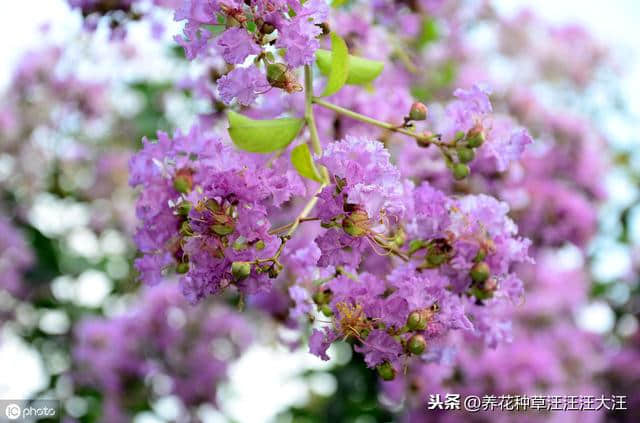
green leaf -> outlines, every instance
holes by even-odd
[[[228,115],[229,127],[228,131],[231,138],[237,147],[242,150],[258,153],[268,153],[276,151],[286,147],[295,138],[302,128],[304,124],[304,119],[296,118],[284,118],[269,120],[254,120],[229,110]]]
[[[348,1],[346,0],[333,0],[331,5],[335,8],[338,8],[343,5]]]
[[[307,144],[300,144],[291,151],[291,161],[294,166],[300,175],[307,178],[321,183],[323,180],[314,162]]]
[[[347,80],[349,73],[349,59],[348,48],[344,40],[340,36],[333,32],[331,32],[331,38],[332,48],[330,70],[327,85],[322,96],[329,96],[335,94],[343,87]]]
[[[376,79],[380,74],[384,67],[384,63],[379,61],[371,60],[351,55],[348,55],[348,75],[346,83],[353,85],[365,85]],[[316,51],[316,60],[318,67],[323,74],[329,75],[332,69],[332,52],[318,48]]]

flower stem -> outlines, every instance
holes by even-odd
[[[286,243],[297,229],[301,222],[317,219],[308,217],[318,201],[317,195],[328,185],[329,178],[326,168],[322,167],[323,178],[323,182],[318,189],[306,204],[303,209],[293,222],[270,231],[271,234],[276,234],[288,228],[288,232],[281,236],[282,243],[272,258],[256,260],[256,262],[272,261],[277,263]],[[311,66],[307,65],[304,69],[305,109],[305,119],[310,132],[311,143],[315,155],[322,156],[322,148],[317,129],[313,112],[313,75]]]
[[[313,75],[311,65],[306,65],[304,68],[305,81],[304,79],[305,99],[305,119],[310,132],[311,141],[314,153],[319,156],[322,154],[322,148],[317,129],[313,112]]]
[[[394,132],[400,133],[424,142],[432,143],[440,147],[444,147],[447,145],[441,142],[437,139],[437,135],[429,134],[422,134],[385,122],[366,116],[328,102],[316,97],[312,97],[312,102],[335,112],[359,121],[373,125]]]
[[[288,229],[292,226],[294,222],[292,222],[287,224],[270,230],[269,233],[272,234],[277,234],[284,231]],[[300,223],[311,221],[321,220],[317,217],[305,217],[307,218],[302,218],[300,219]]]

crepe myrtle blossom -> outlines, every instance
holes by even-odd
[[[327,360],[326,350],[331,343],[340,339],[350,339],[356,343],[355,349],[363,354],[368,367],[377,367],[382,379],[393,379],[395,373],[403,368],[406,359],[412,355],[422,356],[430,344],[441,343],[452,330],[461,330],[481,338],[491,347],[508,337],[508,328],[495,310],[522,297],[522,282],[511,270],[516,263],[530,261],[527,251],[530,241],[518,237],[515,225],[507,216],[508,206],[488,196],[467,196],[457,199],[451,198],[425,183],[414,190],[406,227],[408,261],[397,266],[385,277],[372,274],[341,271],[337,276],[320,287],[315,297],[316,302],[331,319],[331,326],[314,330],[310,340],[310,351]]]
[[[263,84],[268,80],[271,86],[284,89],[289,92],[300,89],[290,69],[313,63],[316,51],[320,45],[319,38],[323,33],[323,25],[328,20],[329,6],[325,0],[313,0],[302,2],[295,0],[254,0],[245,2],[233,0],[184,0],[176,9],[175,20],[180,21],[186,20],[183,36],[175,36],[176,42],[184,47],[186,55],[190,60],[220,54],[227,63],[233,65],[240,65],[249,57],[256,57],[256,65],[260,66],[264,65],[264,70],[259,70],[255,65],[243,70],[238,69],[232,70],[221,79],[219,88],[221,97],[225,103],[230,103],[233,98],[238,98],[239,103],[246,106],[252,103],[258,94],[264,92]],[[279,62],[265,49],[271,44],[284,51],[284,62]],[[212,26],[224,29],[223,31],[211,31]]]
[[[267,288],[270,279],[276,276],[282,266],[277,259],[268,259],[276,254],[282,241],[271,233],[267,212],[268,207],[277,207],[294,195],[304,194],[305,190],[297,174],[290,170],[278,174],[262,164],[254,156],[237,151],[217,137],[204,134],[196,127],[187,134],[176,133],[172,140],[167,134],[159,133],[157,142],[143,140],[144,147],[130,162],[130,184],[142,187],[137,205],[137,214],[142,224],[134,237],[143,255],[134,264],[146,283],[156,284],[171,270],[183,275],[180,280],[184,295],[193,303],[208,295],[218,293],[233,283],[243,292],[254,292]]]
[[[176,11],[175,20],[186,20],[183,36],[176,38],[191,60],[222,59],[229,65],[225,74],[214,79],[219,97],[225,104],[242,106],[241,112],[256,119],[298,113],[302,96],[286,95],[303,90],[294,69],[304,65],[304,106],[306,130],[292,136],[292,147],[310,146],[306,164],[295,160],[288,146],[276,152],[261,144],[270,156],[240,152],[224,139],[194,127],[189,133],[159,134],[156,142],[143,139],[143,149],[131,159],[131,185],[141,187],[137,210],[141,224],[135,238],[142,255],[134,263],[143,281],[154,285],[176,272],[183,293],[192,304],[233,288],[248,300],[242,303],[273,312],[275,319],[289,326],[315,319],[318,311],[327,318],[325,327],[312,331],[309,350],[327,360],[326,349],[337,340],[349,339],[368,365],[388,381],[407,366],[408,360],[447,348],[451,334],[460,331],[492,347],[510,338],[510,321],[504,310],[522,298],[522,283],[514,270],[515,264],[529,261],[529,241],[520,237],[506,204],[488,195],[451,195],[424,181],[407,179],[396,165],[386,142],[396,134],[423,148],[434,146],[455,180],[465,179],[477,155],[477,168],[492,166],[491,172],[505,171],[520,156],[532,138],[513,121],[495,116],[487,89],[479,85],[457,90],[441,116],[430,116],[429,107],[410,98],[408,89],[385,108],[376,106],[393,90],[388,87],[376,97],[361,87],[347,87],[336,99],[354,92],[361,94],[354,111],[315,97],[312,62],[328,17],[328,3],[322,0],[220,1],[187,0]],[[247,148],[243,135],[256,136],[255,128],[280,127],[290,121],[234,127],[229,135],[239,148]],[[377,133],[345,125],[336,129],[337,116],[385,130]],[[410,83],[391,69],[382,75],[390,86]],[[396,113],[405,121],[393,124],[377,120]],[[322,131],[316,127],[314,105],[327,113],[318,116]],[[255,105],[257,97],[278,87],[265,97]],[[281,49],[277,60],[272,48]],[[421,131],[428,125],[436,132]],[[334,142],[332,133],[343,135]]]
[[[517,125],[512,119],[493,114],[493,108],[489,98],[490,91],[486,86],[475,85],[468,89],[456,89],[453,94],[457,98],[446,107],[443,118],[435,124],[444,141],[455,146],[458,161],[463,164],[472,161],[476,155],[475,149],[477,149],[478,160],[474,161],[474,165],[486,168],[489,172],[493,171],[502,172],[508,169],[510,163],[519,159],[527,146],[534,141],[527,130]]]
[[[406,205],[406,198],[412,187],[410,182],[401,180],[399,171],[390,162],[390,154],[381,143],[375,140],[364,138],[347,137],[346,139],[327,146],[323,156],[318,162],[326,167],[332,181],[318,196],[317,214],[328,231],[317,239],[317,243],[321,250],[320,265],[332,264],[337,265],[349,264],[353,267],[357,267],[361,253],[370,248],[385,250],[389,244],[383,239],[394,223],[404,216]]]

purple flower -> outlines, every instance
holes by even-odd
[[[258,95],[265,92],[271,88],[267,81],[265,76],[253,65],[247,68],[238,67],[222,77],[218,81],[218,90],[221,97],[225,103],[230,104],[235,97],[240,105],[248,106],[254,102]]]
[[[220,47],[222,56],[228,63],[235,64],[242,64],[248,55],[252,55],[259,54],[261,50],[255,42],[252,37],[244,28],[235,27],[226,30],[218,39],[216,44]]]
[[[395,363],[402,352],[402,347],[397,341],[386,332],[382,330],[373,330],[365,339],[362,346],[356,346],[355,349],[364,355],[365,363],[371,368],[376,366],[385,362]]]
[[[319,27],[303,18],[296,18],[293,21],[283,25],[280,29],[280,34],[276,43],[276,47],[286,49],[285,59],[291,66],[296,67],[313,63],[315,52],[319,45],[317,37],[322,31]]]
[[[317,329],[313,329],[312,333],[309,339],[309,352],[317,356],[326,361],[330,359],[326,352],[329,347],[337,338],[336,334],[326,328],[322,331]]]

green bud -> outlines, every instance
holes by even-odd
[[[180,202],[177,207],[177,213],[181,216],[188,216],[189,213],[192,207],[192,203],[186,201]]]
[[[284,84],[286,80],[286,75],[288,71],[287,66],[282,63],[271,63],[267,65],[267,79],[270,85],[278,87]]]
[[[444,263],[448,259],[448,255],[441,252],[435,251],[431,251],[426,255],[426,260],[430,267],[435,267],[439,266]]]
[[[414,102],[411,107],[409,114],[409,119],[416,121],[421,121],[426,119],[428,112],[428,108],[423,103],[419,102]]]
[[[234,231],[235,227],[235,223],[232,217],[227,214],[221,209],[217,211],[213,211],[213,219],[215,223],[210,226],[210,229],[216,234],[220,236],[225,236],[230,234]]]
[[[320,310],[324,316],[328,317],[332,317],[334,314],[331,308],[326,304],[325,304],[320,307]]]
[[[192,188],[193,182],[192,170],[188,168],[184,168],[177,171],[174,177],[173,181],[173,185],[176,190],[177,191],[184,194],[190,192]]]
[[[467,143],[469,147],[473,148],[477,148],[481,146],[484,142],[485,138],[484,130],[481,125],[478,125],[473,128],[467,133]]]
[[[215,200],[211,199],[207,199],[204,206],[212,212],[217,213],[222,212],[222,206]]]
[[[409,314],[407,321],[407,325],[408,329],[412,331],[417,330],[424,330],[426,327],[426,322],[423,315],[418,311],[414,311]]]
[[[454,140],[456,142],[462,140],[465,136],[465,132],[463,131],[457,131],[455,135]]]
[[[486,251],[484,248],[480,248],[477,253],[475,257],[474,256],[474,261],[477,263],[483,261],[486,257]]]
[[[369,224],[370,226],[369,218],[367,214],[364,210],[356,210],[345,217],[342,222],[342,227],[345,232],[350,235],[356,237],[361,237],[369,233]]]
[[[210,227],[213,232],[220,236],[225,236],[230,234],[234,231],[234,227],[233,223],[229,225],[221,224],[215,224]]]
[[[376,368],[379,375],[382,379],[386,381],[390,381],[394,379],[396,374],[396,372],[392,365],[388,362],[384,362],[384,363],[377,366]]]
[[[190,180],[184,177],[179,176],[175,177],[173,183],[174,189],[180,193],[188,193],[191,189],[191,182]]]
[[[492,292],[488,292],[481,289],[476,286],[473,286],[470,290],[471,295],[472,295],[478,300],[483,300],[491,298],[494,294]]]
[[[415,355],[421,355],[424,351],[426,347],[426,341],[423,335],[417,334],[411,337],[407,343],[407,347],[408,351]]]
[[[482,283],[488,279],[490,275],[490,268],[486,262],[479,262],[472,267],[470,271],[470,275],[473,281],[478,284]]]
[[[457,180],[461,180],[465,178],[469,175],[470,171],[469,167],[465,164],[461,163],[455,163],[452,168],[454,178]]]
[[[258,250],[263,250],[265,247],[266,246],[264,241],[262,240],[258,240],[254,245],[255,249]]]
[[[190,267],[188,262],[181,262],[177,264],[176,268],[176,272],[180,274],[184,274],[188,272]]]
[[[231,269],[232,274],[235,280],[240,281],[246,279],[250,275],[251,271],[251,264],[247,262],[233,262]]]
[[[466,147],[458,147],[457,150],[457,154],[458,158],[461,163],[468,163],[472,161],[475,157],[475,153],[473,149]]]
[[[267,80],[272,87],[280,88],[290,93],[303,90],[292,73],[288,69],[286,65],[282,63],[271,63],[267,65]]]
[[[314,294],[312,298],[313,298],[314,302],[319,305],[323,305],[328,303],[330,299],[330,296],[328,292],[323,291],[319,291]]]

